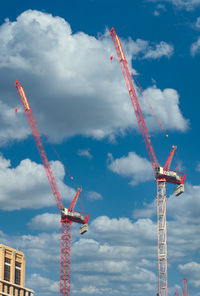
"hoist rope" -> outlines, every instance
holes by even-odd
[[[168,135],[162,125],[160,121],[152,107],[142,88],[139,83],[134,74],[128,63],[127,62],[130,71],[132,75],[134,80],[138,86],[139,88],[141,93],[147,102],[151,110],[157,121],[159,125],[163,131],[166,137],[168,137]]]
[[[32,111],[35,120],[36,120],[39,126],[47,140],[51,147],[54,151],[60,161],[64,167],[64,168],[68,175],[70,179],[78,189],[81,186],[78,186],[78,185],[71,174],[70,173],[69,171],[63,162],[61,158],[55,148],[51,143],[52,142],[50,142],[48,137],[44,131],[44,130],[39,122],[33,112]]]

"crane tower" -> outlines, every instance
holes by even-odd
[[[187,280],[185,277],[183,280],[183,296],[189,296],[189,295],[187,287]]]
[[[68,209],[64,207],[62,199],[59,191],[49,162],[36,124],[35,118],[28,102],[25,92],[23,88],[17,80],[15,84],[17,89],[25,112],[35,141],[50,185],[61,217],[61,233],[60,256],[60,283],[59,296],[70,296],[70,289],[71,267],[71,227],[73,222],[81,224],[80,230],[80,234],[84,234],[88,229],[87,223],[89,219],[89,214],[81,212],[75,211],[74,209],[79,196],[82,190],[79,187],[75,196],[72,201]]]
[[[130,68],[123,51],[122,46],[120,40],[115,31],[113,27],[110,32],[114,45],[121,68],[129,94],[134,110],[138,123],[151,163],[154,172],[157,185],[157,210],[158,232],[158,296],[168,296],[167,273],[167,246],[166,223],[166,183],[170,183],[178,185],[175,191],[175,195],[177,196],[184,192],[184,182],[186,175],[180,172],[170,170],[170,167],[173,156],[177,148],[176,146],[172,146],[172,149],[168,157],[166,162],[163,167],[160,166],[156,157],[152,143],[150,137],[138,99],[129,68]]]

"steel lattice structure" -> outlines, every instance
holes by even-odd
[[[57,186],[56,181],[54,176],[49,162],[38,130],[34,116],[27,99],[25,92],[23,88],[17,80],[15,85],[18,91],[20,98],[32,132],[37,147],[51,188],[59,211],[61,214],[61,235],[60,258],[60,291],[59,289],[60,296],[70,296],[70,289],[71,267],[71,227],[73,222],[77,223],[82,224],[86,226],[89,219],[89,214],[85,213],[77,212],[73,212],[78,198],[81,192],[81,188],[78,188],[77,192],[75,196],[68,209],[65,208],[63,204],[62,199]],[[83,229],[82,234],[88,230]],[[76,213],[76,215],[73,214]]]
[[[166,223],[166,183],[165,179],[157,180],[157,208],[158,230],[158,264],[159,276],[158,283],[159,291],[160,295],[167,295],[168,288],[167,275],[167,244]]]
[[[179,185],[176,190],[176,195],[181,194],[184,190],[183,184],[186,177],[184,173],[169,170],[172,159],[177,147],[173,146],[171,151],[164,166],[161,168],[156,157],[154,150],[147,127],[144,118],[139,102],[130,71],[130,68],[124,54],[120,40],[115,31],[113,27],[110,33],[112,38],[117,55],[130,97],[134,110],[145,144],[151,163],[155,176],[157,183],[157,204],[158,226],[158,271],[159,275],[158,286],[158,296],[168,296],[167,275],[167,246],[166,223],[166,183],[171,183]]]
[[[188,290],[187,287],[187,279],[184,278],[183,281],[183,296],[189,296]]]

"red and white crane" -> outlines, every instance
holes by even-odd
[[[124,54],[120,40],[115,31],[113,27],[110,32],[121,68],[135,113],[145,144],[151,163],[154,172],[157,185],[157,206],[158,228],[158,270],[159,274],[158,287],[158,296],[168,296],[167,275],[167,247],[166,224],[166,183],[170,183],[178,185],[175,191],[175,195],[179,195],[184,192],[184,186],[185,174],[175,171],[170,170],[170,165],[175,151],[177,147],[173,146],[168,158],[164,166],[162,168],[158,163],[150,137],[143,115],[136,92],[131,75],[129,65]]]
[[[187,287],[187,280],[185,277],[183,280],[183,296],[189,296],[189,295]]]
[[[49,162],[43,145],[41,139],[36,123],[34,116],[27,99],[25,92],[23,88],[17,80],[15,84],[17,89],[25,112],[36,144],[44,167],[46,174],[54,196],[58,209],[61,215],[61,236],[60,259],[60,296],[70,296],[70,287],[71,265],[71,227],[73,222],[81,224],[80,230],[80,234],[83,234],[88,231],[88,227],[87,223],[89,219],[89,214],[80,212],[74,210],[76,203],[81,192],[81,188],[78,188],[77,192],[68,209],[64,207],[62,199],[59,191]]]

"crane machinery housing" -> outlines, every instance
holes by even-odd
[[[57,205],[59,211],[61,215],[61,233],[60,256],[60,283],[59,296],[70,296],[70,290],[71,268],[71,227],[73,222],[81,224],[80,230],[80,234],[83,234],[88,231],[88,227],[87,223],[90,215],[87,213],[79,212],[74,210],[77,201],[82,189],[78,188],[77,192],[70,205],[68,209],[64,207],[62,199],[59,191],[49,162],[36,124],[35,118],[28,102],[25,92],[23,88],[17,80],[15,84],[17,89],[25,112],[35,141],[50,185]]]
[[[163,167],[159,165],[158,161],[156,157],[149,133],[147,128],[141,108],[139,102],[131,75],[130,71],[130,67],[128,63],[124,54],[120,40],[113,27],[110,32],[114,45],[121,68],[123,74],[130,98],[132,103],[139,127],[142,134],[155,176],[157,184],[157,208],[158,230],[158,296],[168,296],[167,273],[167,247],[166,224],[166,183],[176,184],[175,195],[177,196],[184,192],[184,183],[186,175],[183,173],[176,171],[170,170],[170,167],[173,156],[177,148],[176,146],[172,146],[172,149]]]

